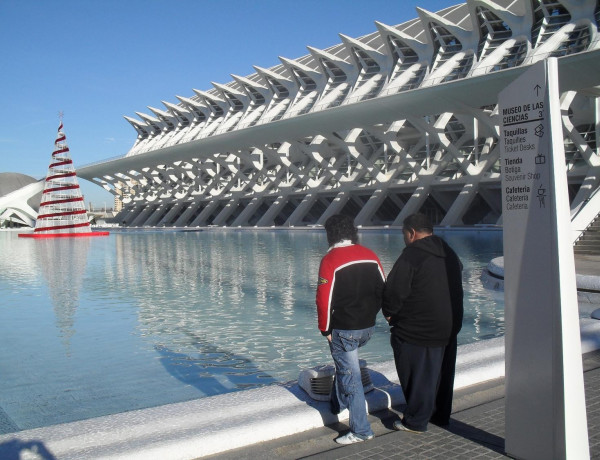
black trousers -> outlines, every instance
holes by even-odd
[[[392,333],[391,344],[393,349],[396,368],[407,404],[402,422],[410,429],[418,431],[426,431],[428,423],[435,409],[436,395],[443,357],[445,347],[427,347],[407,343]]]
[[[455,374],[457,351],[457,337],[453,336],[445,349],[441,369],[440,379],[436,399],[435,410],[430,420],[434,424],[442,426],[448,425],[450,421],[450,416],[452,411],[453,393]]]

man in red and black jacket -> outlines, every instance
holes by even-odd
[[[350,432],[335,439],[338,444],[349,444],[372,439],[374,435],[368,422],[358,356],[358,349],[367,343],[372,334],[377,314],[381,308],[385,277],[381,263],[374,252],[358,244],[357,230],[349,216],[335,215],[326,220],[325,226],[329,247],[328,252],[323,258],[320,265],[316,301],[318,313],[318,326],[321,332],[328,340],[336,371],[336,376],[331,395],[332,412],[337,413],[348,407]]]

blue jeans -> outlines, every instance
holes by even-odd
[[[329,342],[331,354],[335,364],[336,372],[335,384],[332,390],[332,404],[339,407],[340,411],[347,407],[349,411],[349,423],[351,431],[355,434],[362,436],[369,436],[373,435],[370,424],[367,419],[366,405],[359,364],[358,349],[367,343],[371,337],[374,327],[358,330],[346,330],[332,329],[332,341]]]

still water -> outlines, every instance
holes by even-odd
[[[39,240],[18,238],[16,232],[0,232],[0,434],[181,401],[296,379],[301,369],[331,362],[326,342],[317,329],[314,300],[319,262],[327,247],[324,230],[212,231],[117,231],[107,237]],[[464,326],[458,342],[467,343],[504,335],[503,295],[483,289],[478,276],[489,261],[502,253],[502,232],[469,230],[436,232],[452,245],[463,261],[466,296]],[[404,246],[401,231],[361,231],[360,242],[377,252],[387,274]],[[360,353],[369,363],[392,360],[387,323],[380,316],[373,339]]]

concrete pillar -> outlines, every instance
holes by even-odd
[[[428,196],[430,186],[428,185],[424,186],[420,186],[415,190],[410,198],[394,221],[392,225],[401,227],[405,218],[414,213],[418,212],[426,200]]]
[[[230,199],[223,209],[219,213],[215,218],[212,223],[216,225],[222,226],[226,225],[227,220],[231,215],[238,207],[239,199]]]
[[[157,225],[161,225],[170,226],[172,220],[177,213],[181,210],[185,203],[179,202],[175,203],[175,205],[174,203],[170,209],[160,221]]]
[[[261,218],[257,221],[257,226],[268,226],[273,225],[275,217],[278,215],[288,202],[287,195],[283,195],[278,197]]]
[[[131,224],[131,226],[143,226],[149,218],[152,213],[156,210],[157,206],[153,204],[149,204],[141,211]]]
[[[450,207],[440,224],[441,226],[458,225],[463,224],[462,217],[465,214],[476,195],[478,187],[475,183],[466,183],[461,191]]]
[[[264,197],[254,197],[246,207],[242,211],[237,218],[233,221],[232,226],[245,226],[248,224],[248,220],[253,216],[260,206],[264,201]]]
[[[138,216],[143,210],[145,206],[141,204],[135,204],[134,206],[128,207],[123,210],[124,213],[120,223],[131,227]]]
[[[201,202],[191,202],[188,206],[186,210],[177,218],[173,225],[177,227],[184,226],[188,225],[188,223],[194,213],[203,203]]]
[[[348,192],[339,192],[337,195],[317,221],[317,224],[324,225],[325,221],[331,216],[340,212],[349,200],[350,196]]]
[[[387,190],[381,189],[376,189],[373,193],[367,202],[363,207],[355,219],[355,225],[370,225],[373,216],[381,206],[385,200],[387,196]]]
[[[163,214],[170,205],[170,203],[163,203],[156,208],[150,217],[146,220],[145,225],[150,226],[156,226],[159,222],[161,219]]]
[[[200,213],[189,225],[192,226],[200,226],[208,224],[206,221],[218,206],[220,201],[215,200],[206,204],[204,208]]]
[[[286,221],[284,225],[287,226],[294,226],[301,222],[303,218],[310,210],[318,198],[317,194],[313,193],[308,193]]]

